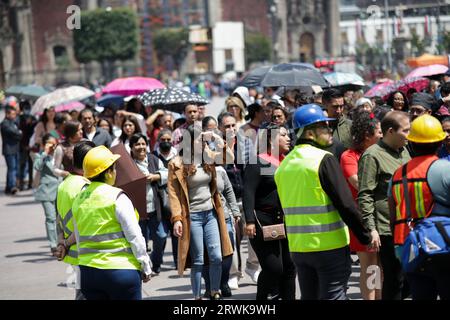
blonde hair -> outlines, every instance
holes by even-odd
[[[235,120],[240,120],[244,119],[245,115],[245,109],[242,101],[238,97],[230,96],[225,100],[225,103],[227,111],[229,106],[237,105],[240,109],[240,115],[241,119],[237,119]]]

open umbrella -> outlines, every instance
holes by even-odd
[[[432,64],[434,65],[425,66],[417,68],[411,71],[405,78],[405,79],[419,77],[427,77],[446,73],[447,72],[449,68],[447,66],[440,64]]]
[[[6,89],[5,94],[15,96],[19,98],[25,97],[23,98],[37,98],[46,94],[50,91],[41,86],[35,85],[16,85],[10,87]]]
[[[401,91],[407,95],[409,91],[420,92],[426,88],[428,87],[430,81],[428,78],[418,77],[417,78],[413,78],[403,79],[396,82],[393,85],[389,86],[386,95],[382,99],[386,99],[390,93],[397,91]]]
[[[122,156],[116,161],[116,179],[115,186],[122,189],[128,196],[141,217],[147,217],[146,202],[146,178],[134,162],[122,143],[120,143],[115,146],[111,147],[111,151],[115,154],[118,154]]]
[[[263,66],[254,69],[250,71],[240,80],[239,85],[239,86],[243,86],[248,88],[260,86],[262,79],[270,68],[272,67],[270,66]]]
[[[43,113],[44,110],[53,107],[75,101],[80,101],[92,96],[95,94],[93,91],[80,86],[69,86],[71,87],[61,88],[40,97],[34,104],[31,111],[32,114],[36,114]]]
[[[102,90],[103,94],[113,94],[125,96],[138,95],[150,90],[157,89],[165,88],[165,85],[158,80],[154,78],[144,77],[128,77],[124,78],[119,78],[114,80],[106,85]]]
[[[264,87],[273,87],[286,86],[290,87],[303,86],[308,86],[317,85],[323,87],[329,87],[329,83],[317,69],[298,63],[282,63],[269,68],[262,80],[260,85]]]
[[[379,96],[377,97],[382,97],[388,94],[391,86],[394,84],[394,81],[388,79],[387,81],[382,82],[375,85],[363,95],[366,97],[370,97],[368,98]]]
[[[195,93],[191,93],[182,89],[173,87],[152,90],[143,94],[138,97],[142,102],[145,106],[150,106],[175,112],[182,113],[186,104],[206,105],[210,102],[200,95]]]
[[[102,107],[105,107],[111,104],[115,104],[116,106],[120,106],[124,101],[124,96],[111,94],[107,94],[102,96],[97,100],[96,104]]]
[[[331,86],[335,87],[339,86],[348,85],[365,86],[365,84],[363,78],[358,75],[354,73],[336,72],[332,72],[324,74],[325,79],[329,82]]]

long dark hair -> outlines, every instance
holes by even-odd
[[[404,105],[402,110],[396,110],[399,111],[405,111],[405,112],[409,110],[409,101],[406,95],[401,91],[398,91],[398,90],[394,92],[390,94],[390,95],[388,98],[387,103],[390,107],[394,108],[394,96],[398,93],[400,93],[403,97],[404,101]]]
[[[128,121],[133,123],[135,127],[135,131],[134,134],[138,133],[142,133],[142,132],[137,119],[133,116],[129,115],[127,116],[125,116],[123,120],[121,125],[122,133],[118,139],[124,143],[125,143],[126,139],[128,138],[126,134],[123,130],[124,123]]]
[[[51,107],[44,109],[44,111],[41,117],[40,116],[40,120],[43,124],[46,132],[48,131],[47,126],[47,122],[48,124],[49,119],[47,114],[48,110],[52,108],[55,109],[54,105],[53,107],[52,105]]]
[[[70,120],[66,122],[65,123],[64,129],[63,133],[67,141],[71,138],[75,136],[77,134],[80,123],[79,121]]]

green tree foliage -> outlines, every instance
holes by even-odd
[[[421,39],[420,37],[415,30],[412,30],[411,35],[411,48],[415,56],[419,56],[423,54],[425,51],[426,45],[426,41],[425,39]]]
[[[262,34],[256,33],[246,33],[245,39],[245,43],[246,65],[249,66],[255,62],[263,62],[271,60],[271,43],[269,39]]]
[[[136,14],[132,10],[120,8],[107,11],[101,9],[90,11],[84,11],[81,15],[81,29],[75,29],[73,33],[75,56],[80,63],[85,63],[93,61],[99,61],[99,62],[131,59],[135,56],[138,46],[138,27]]]
[[[442,35],[441,41],[437,46],[438,51],[440,54],[444,53],[449,53],[450,51],[450,33],[449,31],[445,31]]]
[[[178,70],[180,65],[186,56],[189,44],[189,30],[182,28],[166,28],[164,29],[160,29],[154,33],[153,40],[153,44],[157,54],[158,60],[161,62],[165,61],[165,57],[171,57],[175,64]]]

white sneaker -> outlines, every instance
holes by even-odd
[[[228,283],[229,288],[233,290],[237,290],[239,288],[238,283],[238,278],[237,276],[233,276],[229,278]]]
[[[260,270],[254,270],[246,268],[245,271],[245,273],[247,273],[254,283],[257,284],[258,277],[260,272]]]

